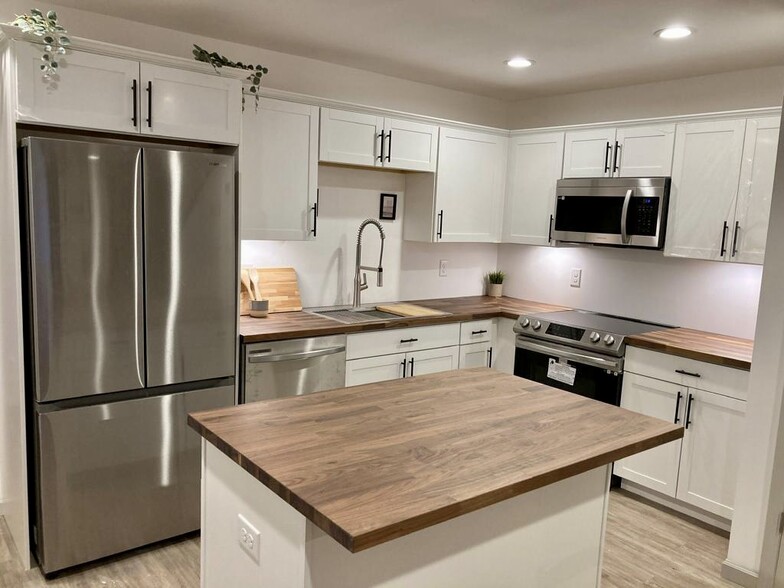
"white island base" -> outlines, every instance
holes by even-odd
[[[202,586],[210,588],[242,587],[247,588],[501,588],[596,587],[600,584],[602,551],[608,499],[610,466],[604,466],[458,517],[356,553],[351,553],[211,444],[202,439]],[[240,514],[259,532],[258,561],[241,546]]]

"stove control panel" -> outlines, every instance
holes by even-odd
[[[624,348],[624,338],[613,334],[554,322],[546,321],[546,315],[532,316],[520,315],[513,329],[520,336],[563,343],[565,345],[587,349],[594,349],[603,353],[622,356]]]

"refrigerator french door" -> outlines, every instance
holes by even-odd
[[[96,142],[30,137],[22,141],[23,229],[28,265],[26,300],[28,308],[27,352],[33,430],[35,496],[33,540],[41,568],[47,573],[197,529],[199,525],[199,438],[187,425],[187,412],[233,405],[236,337],[236,204],[233,157],[215,153],[153,148],[136,143]]]

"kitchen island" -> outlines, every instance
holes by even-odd
[[[188,423],[202,435],[202,585],[334,588],[473,586],[599,586],[611,462],[682,437],[681,427],[486,368],[474,368],[191,414]]]

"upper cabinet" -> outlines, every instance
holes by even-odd
[[[438,145],[438,126],[424,123],[328,108],[321,108],[321,121],[319,159],[324,162],[415,171],[435,171]]]
[[[763,263],[778,140],[779,117],[756,118],[700,122],[679,125],[677,130],[665,254],[671,256],[752,263]]]
[[[438,151],[438,170],[436,174],[413,174],[407,178],[405,201],[404,239],[417,241],[488,242],[498,242],[500,238],[501,219],[506,177],[506,160],[509,139],[505,136],[441,127]]]
[[[317,236],[318,131],[319,123],[319,107],[265,98],[259,98],[258,109],[253,103],[253,98],[248,96],[248,106],[242,114],[242,138],[239,157],[240,175],[240,199],[241,203],[240,232],[241,239],[258,240],[306,240]]]
[[[507,188],[503,233],[503,241],[507,243],[546,245],[550,243],[551,227],[554,213],[556,184],[561,175],[564,150],[564,132],[554,132],[515,136],[510,140]]]
[[[240,136],[242,82],[237,79],[155,65],[79,51],[71,51],[60,60],[59,76],[56,82],[44,80],[40,68],[40,48],[25,42],[15,42],[18,83],[18,117],[20,121],[94,130],[141,134],[214,143],[238,144]]]
[[[669,176],[671,172],[675,129],[675,125],[670,123],[658,125],[645,125],[622,127],[609,127],[583,130],[567,131],[565,137],[563,172],[563,178],[598,177],[642,177]]]

